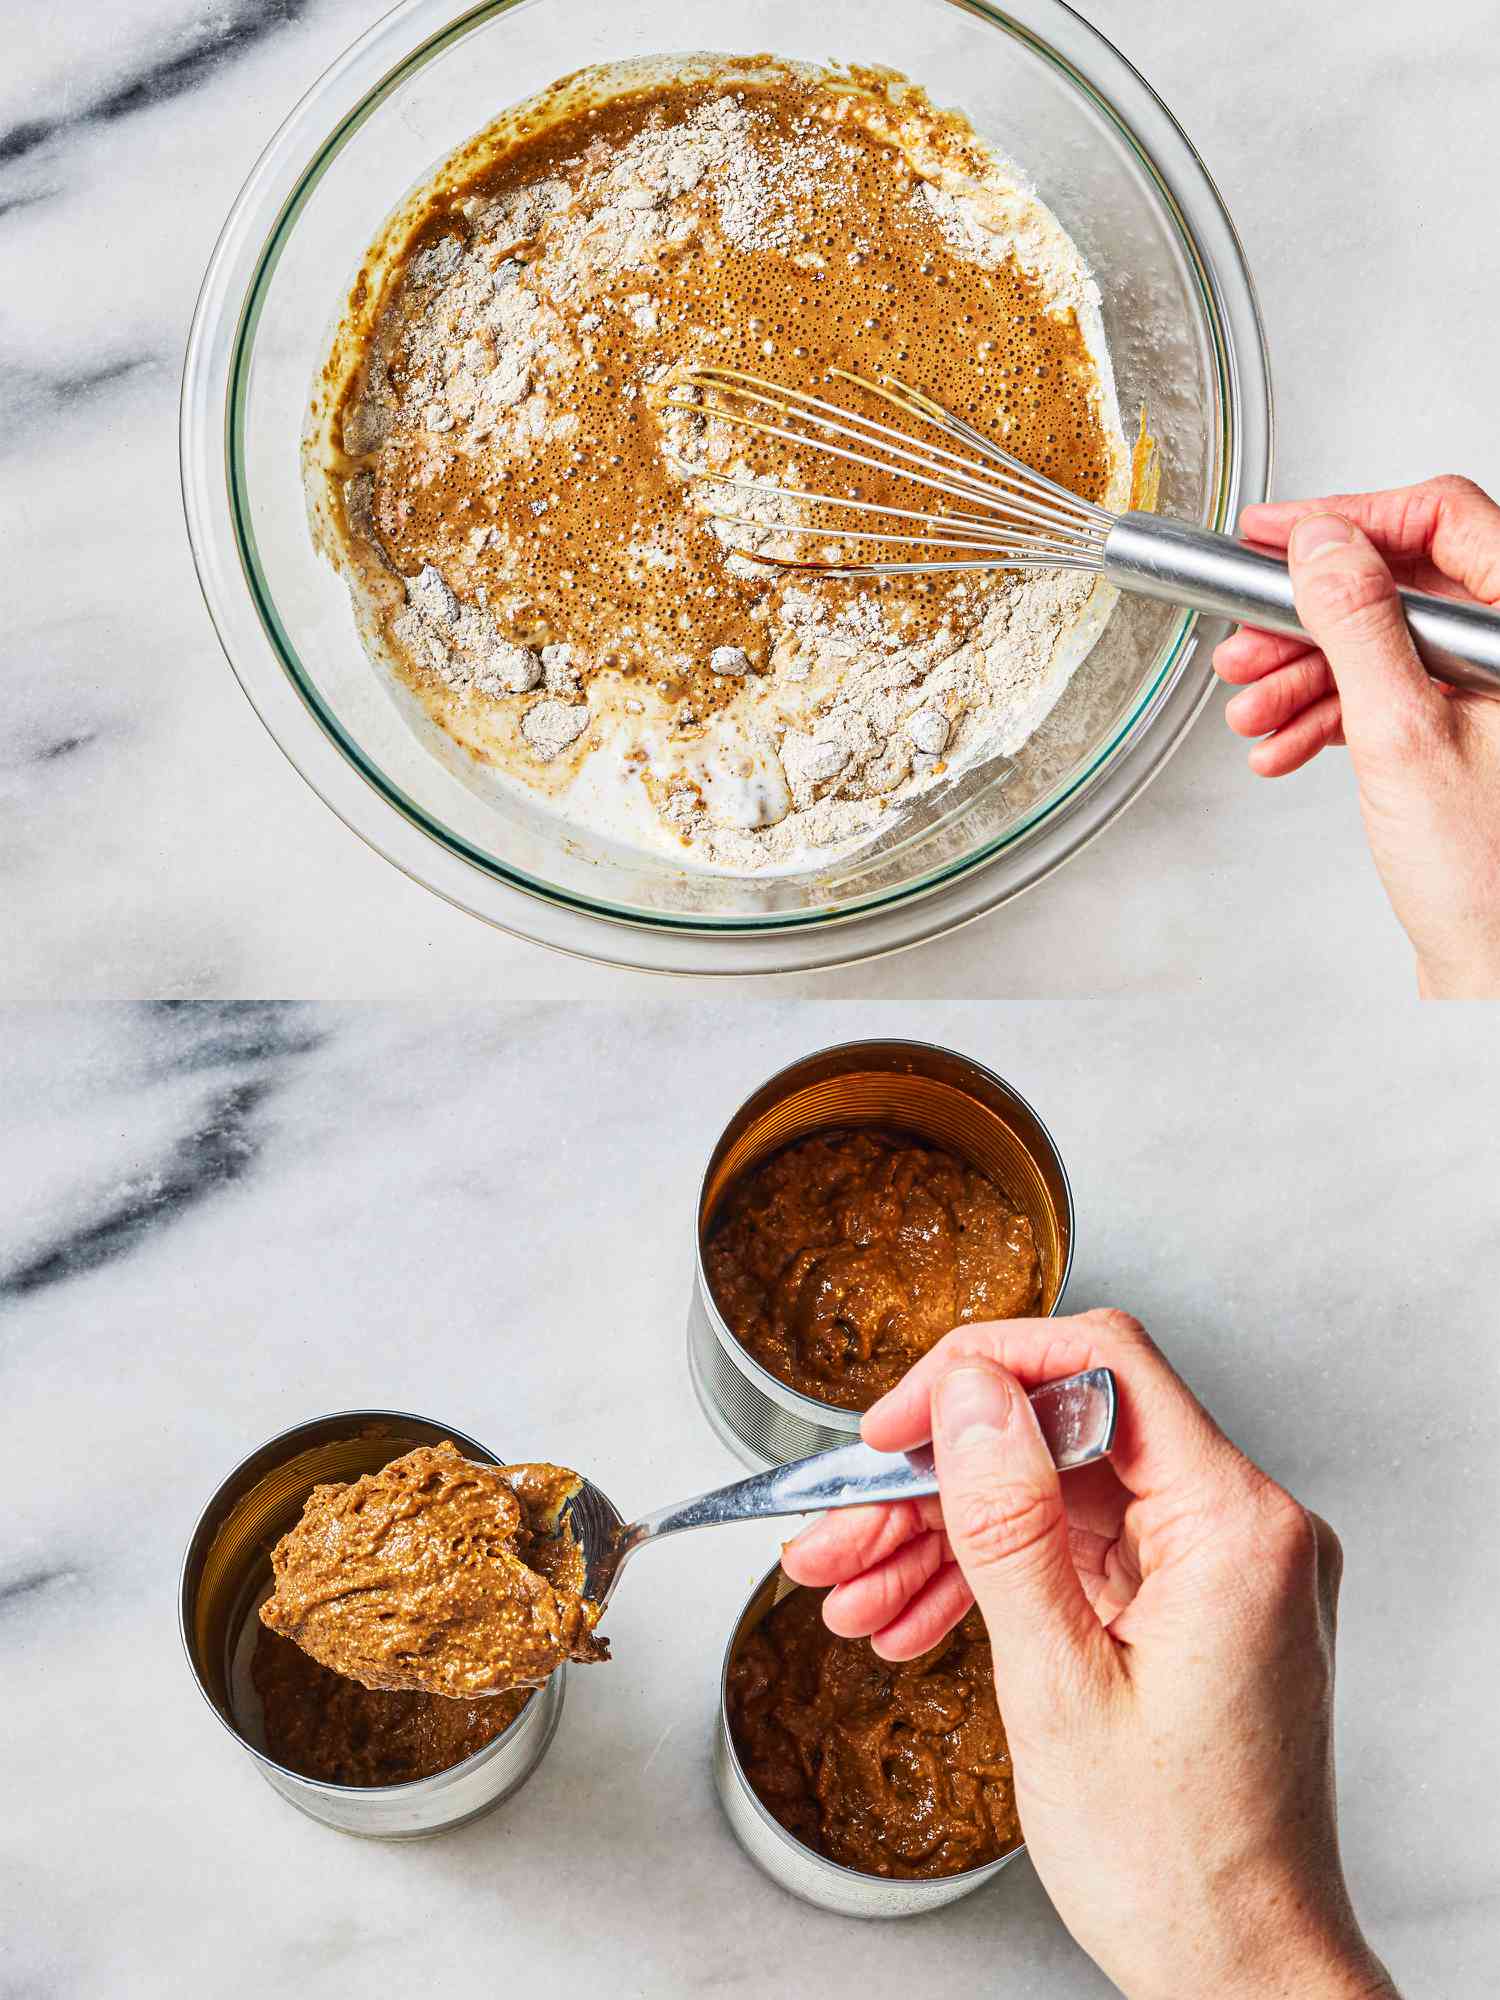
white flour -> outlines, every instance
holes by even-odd
[[[391,632],[409,659],[483,723],[485,704],[496,712],[493,761],[521,784],[546,784],[559,814],[578,825],[734,872],[805,867],[890,825],[893,811],[984,758],[1016,752],[1058,699],[1080,650],[1071,635],[1106,611],[1109,595],[1089,577],[1065,573],[959,576],[945,582],[941,618],[913,639],[872,591],[835,610],[814,584],[783,581],[735,555],[724,566],[761,590],[766,657],[756,664],[744,646],[718,645],[695,664],[731,699],[713,715],[666,710],[653,687],[613,675],[593,656],[587,623],[562,646],[517,643],[511,603],[478,576],[506,554],[504,528],[477,517],[461,542],[411,576]],[[618,392],[631,399],[665,374],[692,330],[662,326],[652,275],[664,250],[706,240],[807,261],[802,215],[839,168],[838,128],[812,124],[785,158],[768,159],[742,102],[726,93],[666,129],[645,129],[617,150],[584,201],[563,180],[544,180],[500,201],[466,203],[472,242],[441,236],[414,260],[401,321],[405,375],[398,395],[380,352],[369,369],[365,399],[345,417],[345,447],[368,454],[394,435],[421,434],[432,479],[459,463],[505,466],[578,430],[565,388],[590,368],[605,313],[624,312],[644,344],[638,377]],[[1126,463],[1092,282],[1060,225],[996,160],[979,182],[928,156],[920,129],[909,135],[909,151],[925,172],[911,187],[960,257],[984,265],[1015,255],[1057,308],[1075,310],[1094,359],[1116,454],[1115,503]],[[683,459],[730,474],[747,472],[724,428],[687,415],[666,421],[667,442]],[[629,552],[643,577],[668,575],[683,562],[680,546],[648,533]],[[346,489],[350,527],[370,534],[370,485],[362,473]],[[786,553],[798,544],[774,537],[774,487],[748,510],[767,525],[761,544]],[[588,765],[599,759],[636,777],[606,784]],[[714,502],[710,485],[683,490],[684,510]],[[816,467],[789,464],[785,483],[816,482]],[[511,252],[525,238],[534,245],[524,267]],[[853,265],[872,247],[855,242],[846,255]]]

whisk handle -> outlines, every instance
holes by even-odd
[[[1236,540],[1148,514],[1130,512],[1119,518],[1104,543],[1104,574],[1130,591],[1293,636],[1308,636],[1297,617],[1288,567],[1280,557]],[[1425,593],[1402,589],[1400,594],[1415,647],[1431,675],[1453,686],[1500,699],[1500,611]]]

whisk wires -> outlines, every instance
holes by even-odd
[[[1027,465],[926,395],[891,376],[876,382],[838,367],[828,373],[951,441],[944,446],[841,404],[733,368],[701,365],[682,368],[660,385],[660,404],[935,492],[963,506],[906,506],[851,494],[840,496],[725,473],[673,456],[670,462],[682,476],[722,489],[754,495],[760,504],[798,503],[818,508],[821,518],[764,520],[743,512],[708,509],[708,519],[752,533],[813,537],[837,545],[860,543],[915,545],[928,559],[851,561],[841,556],[788,556],[745,545],[731,552],[773,567],[838,575],[883,575],[992,568],[1097,570],[1114,516]],[[841,526],[836,518],[846,513],[863,516],[871,525]]]

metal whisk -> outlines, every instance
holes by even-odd
[[[1137,509],[1119,515],[1081,498],[1011,454],[926,395],[889,377],[879,384],[837,368],[829,372],[963,448],[954,450],[841,405],[734,369],[701,365],[680,370],[661,387],[663,407],[722,422],[944,495],[936,508],[902,506],[852,493],[843,497],[724,474],[674,457],[672,464],[685,476],[754,496],[786,513],[773,522],[713,509],[709,517],[735,528],[814,538],[827,542],[912,546],[911,560],[776,555],[730,543],[731,551],[758,564],[827,575],[878,576],[997,569],[1024,571],[1063,569],[1100,574],[1128,591],[1293,636],[1308,637],[1297,617],[1288,567],[1280,557],[1242,542]],[[1500,612],[1428,593],[1401,590],[1405,613],[1418,653],[1433,676],[1458,687],[1500,698]],[[796,517],[800,506],[818,510],[814,521]],[[846,514],[870,525],[840,526]]]

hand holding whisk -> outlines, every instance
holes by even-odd
[[[724,489],[754,494],[760,504],[786,505],[775,532],[845,544],[901,545],[912,552],[902,559],[772,555],[750,546],[729,548],[747,560],[808,573],[848,576],[882,576],[980,570],[1074,570],[1102,575],[1122,589],[1284,634],[1307,637],[1297,615],[1289,570],[1282,558],[1228,537],[1135,509],[1118,516],[1039,473],[930,398],[890,377],[877,384],[838,368],[828,371],[949,441],[942,445],[834,402],[733,369],[701,365],[680,369],[663,387],[662,406],[728,424],[942,496],[936,505],[901,506],[854,492],[841,496],[731,476],[674,459],[677,471]],[[1431,675],[1454,686],[1500,698],[1500,612],[1459,600],[1403,589],[1401,600],[1414,645]],[[758,533],[768,523],[745,514],[713,510],[712,519]],[[805,507],[817,510],[815,519],[797,518]]]

